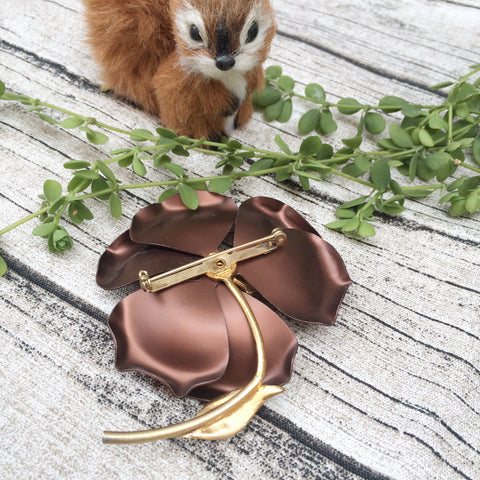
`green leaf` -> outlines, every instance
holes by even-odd
[[[455,83],[451,81],[446,81],[444,82],[438,83],[429,87],[429,88],[433,90],[437,90],[445,88],[453,85]]]
[[[133,160],[138,153],[136,151],[132,151],[126,156],[118,160],[118,165],[123,168],[129,167],[132,164]]]
[[[91,165],[90,163],[86,161],[72,160],[68,161],[63,164],[63,167],[67,169],[81,169],[90,167]]]
[[[85,120],[81,118],[75,117],[69,117],[60,122],[60,126],[66,129],[73,129],[78,127],[84,124]]]
[[[429,118],[428,123],[429,127],[435,130],[439,130],[448,128],[447,124],[443,118],[437,113],[435,113]]]
[[[338,126],[334,119],[332,113],[328,110],[326,110],[321,113],[320,118],[318,125],[319,130],[323,133],[327,134],[335,132],[338,128]]]
[[[456,216],[460,216],[466,211],[465,206],[465,202],[464,198],[452,203],[452,204],[449,210],[450,215],[456,217]]]
[[[455,108],[455,115],[456,115],[461,118],[467,118],[470,114],[470,109],[468,104],[466,103],[459,103],[461,104],[457,104]]]
[[[118,194],[114,193],[112,193],[109,199],[109,206],[110,212],[113,218],[120,218],[122,214],[122,204]]]
[[[342,141],[346,146],[350,148],[355,149],[359,147],[363,139],[361,135],[358,135],[354,137],[349,139],[342,139]]]
[[[94,218],[93,214],[89,208],[87,207],[83,201],[77,201],[79,202],[74,202],[77,209],[84,220],[91,220]]]
[[[342,228],[342,232],[347,233],[356,231],[360,224],[360,219],[357,217],[352,218],[347,220]]]
[[[0,80],[0,97],[2,97],[4,95],[5,91],[5,87],[4,83]],[[2,261],[4,259],[0,257]],[[5,267],[6,269],[6,265],[5,263]],[[4,271],[3,273],[5,273]]]
[[[386,96],[380,100],[379,105],[379,109],[386,113],[391,113],[399,111],[406,105],[408,104],[408,102],[399,97],[393,96]]]
[[[281,67],[279,66],[274,66],[276,65],[272,66],[266,67],[265,74],[266,79],[270,80],[274,80],[278,78],[282,75],[283,72]]]
[[[298,127],[299,131],[303,134],[307,134],[315,130],[319,122],[321,115],[320,111],[317,109],[312,109],[305,113],[301,118],[299,122]]]
[[[147,171],[145,166],[138,156],[133,159],[132,166],[133,170],[137,175],[142,176],[142,177],[146,175]]]
[[[352,98],[343,98],[338,102],[337,107],[340,113],[344,114],[345,115],[350,115],[356,113],[360,110],[361,110],[362,106],[358,101]]]
[[[180,145],[176,145],[172,150],[172,154],[173,153],[178,156],[187,157],[191,156],[190,155],[190,153],[184,148]]]
[[[371,165],[370,161],[368,157],[362,155],[362,156],[357,157],[354,159],[354,163],[356,167],[364,173],[368,171],[369,170]]]
[[[7,264],[2,256],[0,256],[0,277],[3,276],[4,276],[8,269]],[[5,89],[3,85],[4,84],[0,82],[0,97],[3,93]],[[2,85],[3,87],[3,92],[2,91]]]
[[[180,184],[178,187],[181,199],[185,206],[186,206],[191,210],[195,210],[198,208],[200,201],[197,192],[187,184]]]
[[[426,166],[431,170],[436,172],[445,165],[451,161],[451,157],[448,153],[444,152],[435,152],[425,158]]]
[[[308,191],[310,188],[310,182],[308,176],[303,173],[305,172],[297,172],[300,183],[304,191]]]
[[[315,83],[311,83],[306,86],[305,91],[305,96],[311,101],[315,103],[320,103],[318,104],[325,102],[326,98],[326,94],[324,88],[318,84]]]
[[[362,196],[360,197],[345,203],[340,206],[339,208],[346,209],[359,206],[364,204],[366,201],[368,197],[369,196]]]
[[[440,198],[439,203],[442,204],[449,202],[456,196],[457,196],[457,193],[455,192],[450,192]]]
[[[39,112],[37,112],[37,115],[44,121],[48,123],[53,125],[57,125],[59,122],[51,117]]]
[[[257,92],[252,96],[255,105],[264,108],[275,103],[279,101],[283,93],[279,90],[271,87],[266,87],[263,91]]]
[[[332,146],[324,143],[322,145],[317,153],[316,158],[319,160],[325,160],[329,159],[333,157],[334,150]]]
[[[99,200],[108,200],[112,192],[104,193],[99,195],[98,193],[110,189],[110,187],[106,181],[102,178],[100,177],[92,182],[91,186],[91,190]]]
[[[176,164],[171,163],[167,163],[163,166],[175,175],[180,178],[182,178],[184,175],[184,169],[180,166]]]
[[[292,171],[291,170],[287,170],[285,171],[281,171],[277,172],[275,176],[275,180],[280,183],[290,179],[292,175]]]
[[[277,120],[280,123],[285,123],[289,121],[292,115],[293,109],[293,103],[291,99],[288,99],[283,102],[283,107],[281,112]]]
[[[156,139],[153,133],[148,130],[144,129],[134,129],[130,134],[130,138],[134,141],[142,142],[145,141],[151,141],[156,140]]]
[[[62,195],[62,188],[61,184],[57,181],[53,180],[46,180],[43,187],[43,191],[47,200],[50,204],[54,202]]]
[[[373,112],[368,112],[365,116],[365,127],[369,133],[376,135],[381,133],[385,130],[386,126],[386,122],[384,118],[380,114]]]
[[[396,124],[391,124],[389,127],[389,132],[393,142],[399,147],[406,148],[410,148],[414,147],[413,141],[409,133]]]
[[[76,205],[80,202],[72,202],[69,206],[68,211],[69,217],[71,221],[77,224],[80,224],[84,220],[82,216],[76,207]]]
[[[390,183],[390,188],[396,197],[399,197],[404,195],[403,191],[401,187],[398,183],[398,182],[393,179],[392,179]]]
[[[433,193],[433,190],[424,190],[418,189],[420,190],[412,190],[404,191],[405,196],[409,198],[423,198],[427,197]]]
[[[71,193],[75,191],[77,192],[81,192],[85,190],[91,183],[91,180],[86,179],[78,177],[79,176],[74,176],[70,181],[67,187],[68,192]]]
[[[476,163],[480,165],[480,136],[476,138],[472,145],[472,151],[473,157]]]
[[[295,82],[291,77],[287,76],[281,76],[277,81],[278,85],[284,90],[288,92],[292,92],[295,86]]]
[[[404,116],[407,117],[414,118],[419,117],[422,113],[422,109],[417,105],[412,104],[408,104],[403,107],[401,111]]]
[[[236,140],[232,139],[227,142],[225,146],[233,152],[237,150],[242,148],[242,143]]]
[[[265,170],[272,168],[274,163],[274,160],[270,158],[264,158],[254,162],[249,169],[250,172],[253,172]]]
[[[334,230],[339,230],[343,228],[346,224],[348,221],[348,219],[341,219],[343,220],[339,220],[331,222],[325,225],[325,227]]]
[[[377,209],[381,212],[390,215],[396,215],[401,213],[405,210],[404,206],[396,202],[390,202],[390,203],[382,201],[377,201],[376,204]]]
[[[96,164],[101,173],[109,180],[113,183],[116,183],[116,179],[114,174],[110,168],[103,162],[101,161],[97,161]]]
[[[370,171],[370,178],[372,182],[378,190],[383,191],[387,189],[391,181],[391,177],[390,168],[388,164],[384,159],[380,158],[375,161],[372,165]]]
[[[428,132],[427,130],[423,129],[422,129],[418,131],[419,139],[422,144],[427,147],[432,147],[436,144],[435,143],[432,137]]]
[[[161,152],[157,152],[154,156],[154,161],[153,163],[154,167],[159,167],[164,165],[167,163],[171,163],[171,158],[167,155]]]
[[[169,198],[179,193],[177,188],[170,188],[162,192],[162,193],[158,199],[158,203],[160,203]]]
[[[347,165],[342,169],[342,172],[346,174],[357,178],[361,176],[364,172],[360,169],[359,169],[355,164],[351,163]]]
[[[92,143],[96,145],[102,145],[108,142],[108,136],[100,132],[92,130],[93,129],[87,129],[86,132],[87,139]]]
[[[44,238],[46,237],[54,231],[57,227],[56,223],[50,222],[48,223],[44,223],[35,227],[31,233],[35,236],[39,236]]]
[[[361,221],[361,222],[357,230],[358,235],[362,237],[370,237],[375,236],[376,233],[374,228],[372,224],[366,221]]]
[[[279,146],[282,151],[288,155],[292,155],[292,152],[288,146],[281,137],[277,134],[274,139],[276,144]]]
[[[209,182],[209,191],[216,193],[222,194],[230,189],[234,181],[230,178],[218,178],[220,179],[215,179]]]
[[[74,176],[75,176],[82,179],[94,180],[98,178],[99,178],[99,174],[97,172],[87,169],[89,170],[79,170],[75,172],[74,171]]]
[[[206,182],[201,179],[190,179],[188,183],[194,190],[201,191],[208,191],[208,186]]]
[[[335,211],[335,215],[339,218],[343,219],[347,219],[352,218],[356,216],[356,214],[354,211],[346,209],[340,208],[339,208]]]
[[[175,139],[178,137],[177,136],[174,131],[171,130],[163,127],[158,127],[157,129],[156,127],[156,132],[162,137],[168,139]]]
[[[284,101],[280,99],[279,101],[273,104],[266,107],[264,112],[266,118],[269,122],[277,120],[281,114],[284,106]]]
[[[300,147],[300,153],[305,156],[313,155],[317,153],[320,149],[322,145],[322,141],[321,140],[318,136],[310,136],[303,141]]]
[[[466,199],[465,204],[465,209],[470,213],[475,213],[480,207],[480,199],[479,194],[477,191],[473,191]]]
[[[452,192],[461,188],[465,182],[467,178],[468,177],[462,177],[454,181],[449,185],[448,184],[447,190],[448,192]]]

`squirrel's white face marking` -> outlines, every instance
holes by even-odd
[[[208,48],[208,38],[202,17],[199,11],[190,4],[186,2],[181,10],[176,14],[175,21],[176,27],[181,38],[187,44],[189,48],[196,50],[204,47]],[[193,24],[198,30],[201,40],[192,39],[191,30]]]
[[[261,52],[265,45],[265,40],[274,21],[271,15],[258,4],[254,4],[239,34],[239,48],[235,51],[228,53],[235,59],[235,65],[226,71],[219,69],[216,64],[215,53],[210,50],[209,45],[216,43],[208,39],[206,32],[205,23],[207,19],[203,19],[201,13],[186,1],[184,7],[176,14],[175,22],[178,33],[183,42],[192,50],[192,56],[181,56],[181,64],[190,71],[200,73],[208,78],[222,81],[226,88],[242,102],[246,95],[246,85],[245,74],[257,66],[261,60]],[[256,32],[252,39],[252,31]]]

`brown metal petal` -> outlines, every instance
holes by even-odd
[[[257,363],[255,348],[251,332],[244,314],[233,296],[221,283],[216,289],[220,303],[226,319],[229,340],[230,356],[229,363],[224,375],[218,380],[195,389],[190,392],[190,396],[202,399],[211,399],[217,396],[245,386],[254,376]],[[267,362],[267,371],[263,383],[267,385],[283,385],[289,381],[291,374],[294,357],[297,349],[297,341],[295,336],[282,320],[269,308],[251,296],[245,295],[253,311],[261,330],[266,350]]]
[[[318,235],[316,231],[296,210],[280,201],[269,197],[253,197],[242,203],[239,208],[236,222],[235,239],[235,244],[238,245],[269,235],[273,229],[277,228],[288,229],[298,229]]]
[[[287,243],[269,255],[245,261],[238,264],[238,272],[269,301],[285,314],[297,320],[310,323],[319,323],[330,325],[334,323],[341,302],[351,281],[339,254],[332,246],[317,235],[301,230],[284,229],[287,235]],[[236,234],[235,242],[239,244],[245,241],[244,235],[240,235],[238,241]],[[242,223],[240,233],[245,231],[246,225]]]
[[[193,254],[205,256],[217,249],[229,231],[237,213],[237,208],[232,199],[221,195],[203,191],[199,191],[200,206],[196,210],[192,211],[183,204],[178,194],[158,204],[153,204],[143,209],[135,215],[130,232],[131,240],[140,243],[158,245],[172,248]]]
[[[162,247],[151,245],[145,245],[133,242],[130,238],[129,231],[126,231],[115,240],[106,250],[101,257],[98,264],[96,280],[99,286],[105,289],[114,289],[138,281],[138,271],[145,270],[152,274],[158,274],[178,267],[191,262],[200,257]]]
[[[164,383],[178,396],[184,396],[194,387],[217,380],[224,374],[229,358],[229,345],[224,317],[218,301],[212,281],[205,277],[184,283],[155,294],[145,292],[140,290],[128,296],[117,305],[110,316],[109,325],[115,340],[116,348],[116,367],[123,371],[133,370],[143,372]]]

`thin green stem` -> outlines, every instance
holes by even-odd
[[[479,174],[480,174],[480,168],[478,168],[474,166],[464,162],[463,162],[458,166],[460,166],[467,169]]]
[[[0,237],[25,223],[42,215],[48,211],[50,207],[51,206],[45,206],[33,213],[22,218],[8,226],[0,230]]]

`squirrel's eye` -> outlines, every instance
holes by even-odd
[[[249,43],[255,40],[258,35],[259,31],[259,28],[257,22],[253,22],[249,30],[248,30],[246,42]]]
[[[198,28],[196,25],[192,24],[190,28],[190,35],[192,39],[192,40],[200,42],[201,40],[202,42],[202,38],[201,36]]]

